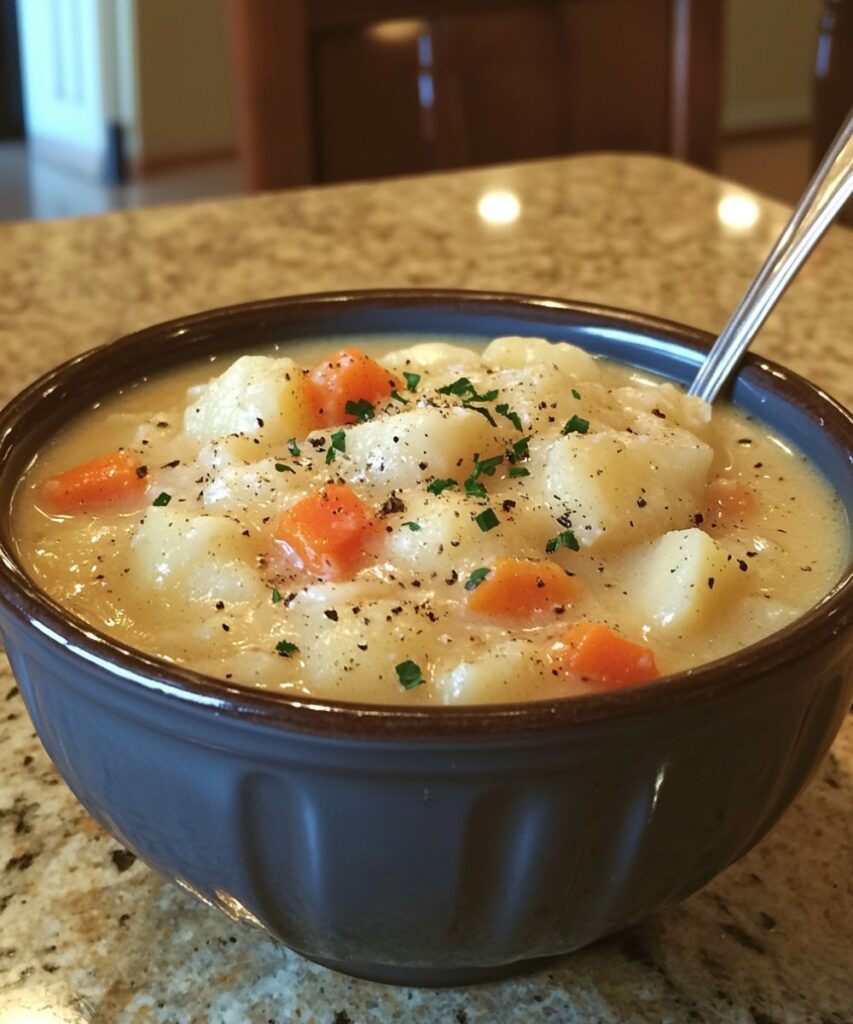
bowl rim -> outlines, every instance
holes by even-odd
[[[853,624],[853,559],[829,592],[807,612],[777,632],[730,655],[641,686],[549,700],[500,704],[433,706],[347,702],[247,688],[177,665],[123,644],[70,613],[39,588],[17,560],[11,533],[11,502],[0,512],[0,605],[18,621],[110,673],[112,685],[137,698],[144,690],[187,707],[214,708],[219,716],[264,722],[285,730],[373,739],[421,738],[427,740],[510,738],[561,731],[591,723],[648,715],[660,709],[698,705],[742,693],[778,667],[808,657]],[[293,321],[312,312],[328,313],[336,308],[428,307],[529,316],[533,312],[550,315],[565,326],[567,317],[594,325],[646,333],[701,356],[714,338],[706,332],[658,317],[603,305],[529,294],[447,289],[371,289],[289,295],[220,307],[153,324],[71,358],[34,381],[0,410],[0,480],[20,438],[13,437],[22,425],[36,418],[39,407],[74,380],[81,380],[104,363],[158,339],[161,345],[208,326],[226,327],[275,313],[291,312]],[[759,355],[747,354],[737,375],[754,376],[771,392],[819,422],[841,444],[853,452],[853,416],[828,394],[798,375]],[[137,372],[112,386],[140,377]]]

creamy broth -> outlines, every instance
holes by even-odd
[[[846,520],[837,498],[799,452],[757,422],[722,404],[712,411],[651,375],[536,339],[500,339],[487,345],[348,340],[383,366],[372,375],[382,397],[349,394],[348,414],[340,412],[340,360],[306,377],[340,345],[333,340],[290,344],[258,356],[209,360],[122,390],[68,425],[36,458],[18,488],[13,513],[20,558],[38,584],[70,612],[132,647],[242,686],[343,700],[409,704],[479,703],[547,699],[640,682],[711,661],[763,638],[799,616],[832,587],[846,557]],[[134,470],[118,497],[64,471],[117,450]],[[596,658],[615,636],[625,647]]]

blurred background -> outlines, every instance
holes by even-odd
[[[51,218],[241,192],[466,167],[594,150],[628,150],[670,154],[788,202],[795,200],[853,100],[853,0],[335,0],[0,0],[0,219]]]

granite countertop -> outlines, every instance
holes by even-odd
[[[842,1024],[853,1020],[853,718],[847,722],[816,777],[764,842],[688,901],[623,934],[518,978],[466,989],[438,991],[388,988],[334,974],[227,920],[156,876],[93,823],[57,776],[34,734],[5,659],[0,658],[0,1024],[211,1021],[340,1024],[400,1020],[447,1024],[510,1022],[724,1022],[728,1024]],[[785,219],[786,209],[686,166],[655,157],[597,155],[477,171],[165,207],[78,220],[0,226],[0,397],[3,401],[57,361],[148,323],[216,305],[283,293],[381,286],[443,286],[542,293],[632,308],[719,330]],[[853,234],[835,227],[768,323],[756,348],[814,379],[847,404],[853,403]],[[491,190],[509,190],[521,202],[516,220],[494,224],[478,216],[478,199]]]

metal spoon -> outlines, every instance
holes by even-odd
[[[732,373],[758,330],[835,216],[853,192],[853,108],[804,193],[777,242],[703,362],[688,392],[709,402],[713,401]]]

